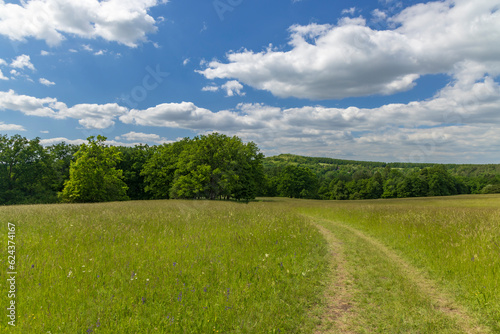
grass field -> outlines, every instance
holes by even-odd
[[[344,251],[349,260],[347,264],[354,282],[351,290],[358,293],[351,298],[362,316],[351,321],[363,324],[354,331],[402,333],[489,332],[500,333],[500,197],[496,195],[486,196],[466,196],[435,198],[339,202],[302,202],[300,211],[313,218],[345,243]],[[419,286],[419,281],[429,282],[441,293],[427,291]],[[444,297],[450,305],[439,305],[439,299]],[[469,323],[461,326],[455,321],[457,317]],[[462,314],[454,314],[453,310],[461,308]],[[440,311],[433,315],[432,308]],[[377,243],[381,243],[382,247],[375,247]],[[469,326],[469,330],[464,330],[463,326]]]
[[[200,201],[157,201],[75,205],[53,205],[0,207],[0,222],[5,246],[1,258],[0,302],[4,311],[9,304],[7,277],[7,222],[16,225],[16,327],[9,326],[7,316],[0,323],[0,332],[15,333],[347,333],[500,333],[500,195],[435,198],[338,202],[277,199],[246,204]]]
[[[1,333],[244,333],[285,333],[310,330],[312,324],[305,311],[322,296],[318,282],[325,267],[325,242],[317,231],[309,226],[306,221],[283,206],[270,206],[260,202],[249,205],[221,202],[150,201],[84,205],[17,206],[0,208],[0,215],[6,241],[8,221],[16,225],[17,293],[17,323],[15,328],[8,328],[5,314],[0,323]],[[7,307],[6,267],[7,251],[2,258],[1,305]]]

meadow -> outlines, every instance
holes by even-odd
[[[450,197],[352,201],[329,201],[265,199],[247,204],[218,201],[143,201],[91,204],[67,204],[0,207],[0,221],[5,241],[8,234],[7,222],[16,224],[17,314],[16,327],[8,326],[5,315],[0,323],[0,332],[17,333],[364,333],[500,333],[500,195],[466,196]],[[0,303],[7,308],[7,248],[5,242],[1,258]]]
[[[9,326],[4,314],[0,323],[0,333],[278,333],[286,333],[310,330],[312,323],[307,316],[307,309],[321,297],[321,291],[318,282],[325,269],[325,242],[317,231],[311,228],[305,219],[292,212],[285,206],[270,206],[263,203],[248,205],[229,202],[186,201],[146,201],[98,204],[22,206],[0,207],[0,216],[6,241],[8,222],[16,224],[17,294],[17,319],[15,327]],[[6,279],[7,249],[1,260],[1,304],[4,311],[8,304]]]
[[[376,332],[427,333],[464,332],[452,317],[437,318],[441,315],[460,307],[470,328],[467,332],[500,332],[500,197],[496,195],[484,195],[480,196],[464,195],[465,196],[340,202],[317,202],[301,203],[300,211],[331,230],[339,238],[346,241],[345,252],[351,252],[348,264],[354,277],[353,289],[359,296],[352,296],[362,317],[351,320],[362,325],[354,326],[356,332]],[[407,273],[399,277],[405,266],[411,267],[413,272],[418,272],[420,280],[427,279],[450,300],[449,310],[432,314],[427,313],[439,307],[435,293],[426,293],[425,288],[412,291],[419,283]],[[376,256],[377,248],[358,256],[365,250],[370,239],[381,243],[387,250]],[[354,234],[363,234],[365,241],[354,248]],[[404,265],[394,265],[394,260],[389,257],[394,253]],[[382,262],[391,259],[392,268]],[[420,297],[427,299],[418,304]]]

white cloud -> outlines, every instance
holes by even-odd
[[[211,85],[213,86],[206,86],[202,88],[202,91],[215,92],[217,92],[220,88],[219,86],[215,86]]]
[[[51,133],[47,130],[41,130],[40,133],[47,134]]]
[[[185,66],[190,62],[190,58],[186,58],[185,60],[184,58],[183,65]]]
[[[69,108],[65,103],[61,102],[54,98],[38,98],[30,96],[16,94],[12,89],[7,92],[0,92],[0,110],[12,110],[21,112],[26,115],[30,116],[47,117],[58,119],[62,119],[71,118],[79,120],[80,125],[88,129],[103,129],[111,126],[115,124],[114,119],[119,116],[126,114],[129,110],[115,103],[102,105],[96,104],[79,104]]]
[[[385,12],[378,9],[376,9],[372,11],[372,16],[373,16],[375,21],[379,21],[384,20],[387,18],[387,14]]]
[[[350,7],[352,8],[342,10],[342,15],[348,14],[350,15],[354,15],[357,9],[355,8],[357,7]]]
[[[94,53],[94,55],[98,56],[103,55],[108,51],[106,50],[99,50],[99,51]]]
[[[49,146],[60,143],[65,142],[66,144],[79,145],[84,144],[82,143],[87,143],[87,141],[82,139],[71,140],[63,137],[56,137],[58,138],[42,139],[40,140],[40,144],[44,146]]]
[[[23,126],[19,125],[11,124],[5,124],[4,122],[0,121],[0,131],[26,131],[26,130]]]
[[[71,140],[64,137],[56,137],[58,138],[42,139],[41,138],[40,143],[44,146],[49,146],[60,143],[64,142],[68,144],[79,145],[89,142],[87,140],[81,139],[75,139]],[[141,145],[141,143],[139,142],[129,143],[131,142],[126,142],[126,143],[108,139],[104,142],[106,145],[117,146],[133,147],[137,145]]]
[[[18,56],[17,58],[13,60],[10,66],[14,68],[22,69],[27,68],[31,69],[33,72],[35,69],[35,68],[33,64],[31,63],[30,56],[28,55],[23,55],[25,54]]]
[[[234,80],[227,82],[219,87],[220,86],[212,85],[206,86],[202,88],[202,91],[212,92],[216,92],[220,90],[221,89],[225,91],[227,97],[240,96],[244,96],[245,94],[246,93],[242,92],[243,86],[238,81]]]
[[[292,97],[320,100],[373,95],[377,94],[388,95],[409,90],[415,86],[417,79],[424,75],[442,73],[456,75],[456,68],[465,64],[481,64],[488,68],[488,72],[494,77],[500,74],[500,13],[498,0],[478,0],[473,2],[465,0],[449,0],[415,5],[392,17],[386,18],[388,22],[398,27],[392,30],[375,30],[367,26],[362,18],[343,18],[335,26],[314,24],[290,27],[289,50],[280,50],[271,47],[261,52],[245,51],[227,53],[228,62],[211,61],[207,68],[199,72],[209,79],[233,79],[257,89],[269,91],[276,96],[285,98]],[[381,11],[373,13],[382,16]]]
[[[4,76],[2,71],[0,69],[0,80],[8,80],[10,79]]]
[[[40,55],[42,56],[46,56],[51,55],[53,54],[49,52],[44,50],[41,50],[41,51]]]
[[[16,41],[23,41],[30,37],[46,41],[47,45],[54,46],[59,44],[69,35],[74,35],[82,38],[91,39],[99,37],[109,41],[117,42],[135,48],[139,43],[147,41],[147,34],[157,32],[156,20],[147,12],[154,7],[168,2],[164,0],[138,0],[134,1],[112,0],[105,1],[91,0],[25,0],[18,4],[0,2],[0,33]]]
[[[7,62],[3,59],[0,58],[0,66],[7,66]]]
[[[226,91],[226,96],[231,97],[236,95],[240,96],[244,96],[245,94],[246,93],[242,92],[243,86],[238,81],[234,80],[227,82],[220,87]]]
[[[145,110],[133,110],[119,118],[122,122],[129,124],[187,129],[201,133],[216,131],[238,136],[247,141],[255,141],[266,154],[293,153],[308,155],[327,156],[363,160],[442,162],[500,162],[494,152],[499,150],[500,133],[495,125],[500,123],[500,84],[487,76],[473,82],[465,80],[459,80],[441,90],[431,99],[403,104],[389,104],[374,108],[331,108],[320,106],[309,106],[285,109],[258,104],[240,104],[233,110],[212,111],[198,107],[192,103],[164,104]]]
[[[156,134],[150,134],[134,132],[133,131],[126,134],[119,136],[115,137],[115,140],[125,140],[129,142],[150,143],[155,143],[157,144],[170,143],[174,141],[169,141],[166,139]]]
[[[69,49],[69,52],[73,53],[77,53],[78,51],[74,49]]]
[[[48,80],[44,78],[40,78],[39,81],[42,84],[46,86],[50,86],[55,85],[55,83]]]

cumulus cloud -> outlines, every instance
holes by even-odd
[[[40,142],[43,146],[48,146],[64,142],[68,144],[79,145],[86,143],[87,143],[87,140],[81,139],[70,139],[63,137],[55,137],[57,138],[41,139]],[[109,140],[109,139],[104,142],[107,145],[114,146],[118,146],[133,147],[137,145],[141,145],[141,143],[139,142],[133,142],[135,143],[127,142],[122,142],[115,140]]]
[[[44,146],[49,146],[64,142],[67,144],[78,145],[80,145],[87,142],[86,140],[80,139],[71,140],[64,137],[56,137],[58,138],[42,139],[40,140],[40,144]]]
[[[211,85],[210,86],[206,86],[202,88],[202,91],[215,92],[217,92],[220,88],[219,86]]]
[[[7,92],[0,92],[0,110],[12,110],[21,112],[26,115],[30,116],[47,117],[57,119],[62,119],[71,118],[79,120],[80,125],[88,129],[103,129],[111,126],[115,124],[114,119],[117,117],[127,113],[128,109],[115,103],[102,105],[96,104],[80,104],[70,107],[54,98],[38,98],[30,96],[16,94],[12,89]]]
[[[226,96],[231,97],[236,95],[239,96],[244,96],[245,94],[246,93],[242,92],[243,86],[238,81],[235,80],[229,81],[220,87],[226,91]]]
[[[39,81],[42,84],[46,86],[50,86],[55,85],[55,83],[50,81],[49,80],[44,78],[40,78]]]
[[[117,119],[126,124],[141,126],[174,128],[190,130],[200,134],[216,131],[239,136],[244,140],[256,142],[266,155],[289,153],[363,160],[393,161],[498,163],[498,146],[500,135],[497,125],[500,121],[500,86],[481,63],[467,63],[457,67],[454,81],[427,100],[388,104],[373,108],[335,108],[318,105],[284,108],[255,103],[237,105],[234,109],[217,111],[208,110],[189,102],[161,104],[145,110],[128,109],[115,104],[98,105],[82,104],[70,107],[54,98],[41,99],[17,94],[13,91],[0,92],[0,110],[17,110],[27,115],[60,119],[72,118],[78,119],[81,125],[88,128],[105,128],[113,125]],[[110,144],[115,144],[121,141],[130,146],[136,143],[159,143],[165,139],[157,135],[139,132],[130,132],[115,138]]]
[[[354,15],[357,9],[355,8],[357,7],[353,7],[346,9],[342,10],[342,15],[348,14],[350,15]]]
[[[154,134],[149,134],[137,132],[132,131],[132,132],[115,137],[115,140],[119,141],[120,140],[124,140],[129,142],[150,143],[155,143],[157,144],[170,143],[174,141],[169,141],[165,138],[158,136],[160,135]]]
[[[14,68],[22,69],[27,68],[32,70],[33,72],[35,69],[35,68],[33,64],[31,62],[30,56],[28,55],[21,55],[17,57],[17,58],[13,60],[10,66]]]
[[[409,90],[415,86],[417,79],[424,75],[442,73],[455,75],[455,69],[462,64],[478,63],[487,66],[492,76],[500,75],[500,14],[498,1],[482,0],[472,2],[465,0],[448,0],[414,5],[385,20],[397,27],[391,30],[376,30],[369,27],[363,18],[343,18],[335,25],[324,25],[312,24],[305,26],[296,25],[289,28],[290,35],[289,50],[281,50],[271,47],[261,52],[247,50],[227,53],[228,62],[211,61],[207,68],[198,72],[208,79],[235,79],[242,83],[261,90],[266,90],[279,97],[293,97],[317,100],[376,95],[388,95]],[[372,13],[382,20],[384,16],[380,10]]]
[[[145,126],[156,126],[178,128],[201,130],[208,129],[236,129],[249,126],[245,119],[234,117],[230,111],[213,112],[207,109],[201,108],[190,102],[183,102],[181,103],[169,103],[161,104],[155,107],[144,110],[131,110],[128,114],[124,115],[119,118],[123,123],[140,125]]]
[[[0,131],[26,131],[26,130],[23,126],[14,124],[5,124],[4,122],[0,121]]]
[[[488,75],[474,81],[467,81],[468,76],[464,74],[463,81],[458,80],[439,91],[432,99],[401,104],[389,104],[374,108],[331,108],[318,105],[287,109],[259,104],[239,104],[235,109],[216,112],[201,108],[191,103],[165,104],[144,110],[132,110],[127,114],[120,117],[121,121],[128,124],[188,129],[200,133],[218,131],[256,142],[266,154],[293,153],[309,155],[328,156],[363,160],[441,162],[457,162],[458,151],[462,162],[492,162],[500,135],[494,125],[500,123],[500,85]]]
[[[239,96],[244,96],[245,94],[246,93],[242,92],[243,89],[243,85],[238,82],[239,81],[233,80],[227,82],[221,86],[213,85],[206,86],[202,88],[202,91],[215,92],[216,92],[222,89],[222,90],[226,92],[226,96],[228,97]]]
[[[138,0],[134,1],[112,0],[105,1],[91,0],[26,0],[19,4],[7,3],[0,1],[0,33],[15,41],[23,41],[30,37],[46,41],[47,45],[54,46],[60,44],[67,34],[89,39],[100,37],[108,41],[114,41],[134,48],[140,43],[147,40],[147,34],[157,32],[156,21],[148,12],[151,8],[167,2],[167,0]]]
[[[2,70],[0,70],[0,80],[9,80],[9,78],[4,76]]]

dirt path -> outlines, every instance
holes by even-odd
[[[349,264],[343,253],[343,245],[330,230],[324,227],[324,225],[332,224],[351,233],[376,249],[400,269],[403,275],[418,288],[421,293],[429,298],[435,310],[454,320],[459,326],[463,333],[491,333],[488,329],[477,325],[475,320],[468,314],[466,310],[455,302],[452,296],[438,289],[437,284],[421,271],[411,265],[393,251],[375,239],[358,230],[340,223],[316,219],[313,223],[323,235],[329,244],[331,256],[331,269],[330,280],[331,284],[327,289],[325,298],[327,306],[322,322],[316,333],[354,333],[352,321],[360,316],[351,298],[354,287],[350,284],[352,279],[349,273]]]
[[[328,306],[325,313],[321,318],[321,324],[316,331],[315,334],[326,333],[355,333],[349,330],[349,323],[351,323],[352,307],[351,296],[349,287],[351,279],[346,270],[347,262],[344,257],[342,247],[342,243],[334,237],[334,235],[321,225],[316,224],[316,226],[328,242],[330,259],[330,273],[328,277],[329,284],[326,290],[325,297],[325,301]]]

